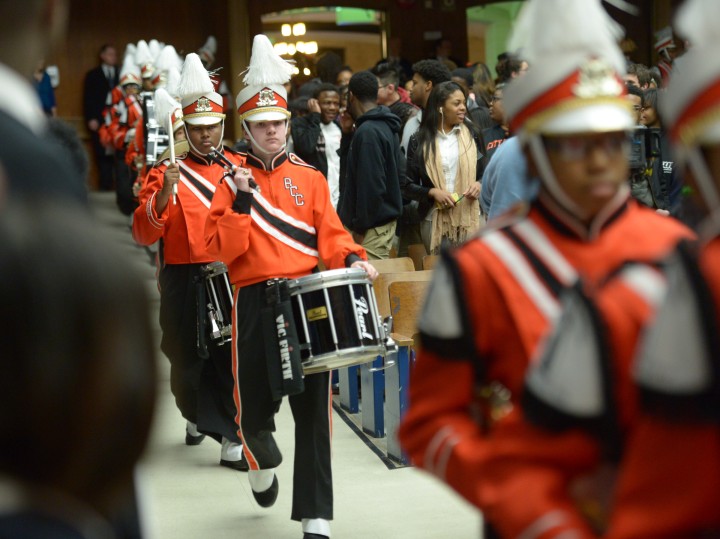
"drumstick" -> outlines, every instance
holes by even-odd
[[[230,172],[234,174],[238,167],[228,159],[216,149],[213,147],[208,157],[225,168]],[[253,179],[249,179],[249,185],[252,189],[256,189],[259,191],[257,184]]]
[[[173,121],[173,112],[170,112],[169,119],[169,127],[168,131],[170,152],[170,161],[173,166],[176,162],[174,144]],[[177,191],[177,184],[173,184],[172,189],[172,193],[173,205],[176,205]]]

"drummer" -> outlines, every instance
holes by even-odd
[[[214,261],[205,249],[204,228],[213,194],[226,169],[209,161],[207,154],[221,144],[225,115],[222,111],[222,97],[214,91],[210,77],[196,54],[191,54],[186,58],[177,92],[181,99],[183,121],[175,117],[172,129],[184,128],[190,152],[178,155],[175,164],[167,160],[158,162],[149,172],[139,196],[140,205],[134,213],[133,237],[139,244],[149,246],[162,238],[161,264],[159,279],[161,296],[160,323],[163,332],[161,348],[171,362],[170,383],[176,404],[186,421],[185,443],[190,446],[199,445],[207,434],[222,444],[220,465],[239,471],[247,471],[235,423],[235,407],[232,396],[231,354],[229,345],[221,346],[209,341],[206,348],[199,345],[210,332],[203,329],[207,314],[198,312],[197,283],[202,267]],[[227,158],[239,164],[239,157],[228,149],[221,150]]]
[[[362,268],[373,280],[378,272],[366,260],[366,253],[344,229],[333,207],[327,182],[321,173],[285,150],[288,123],[287,96],[283,83],[290,79],[292,67],[275,53],[267,37],[258,34],[254,40],[251,61],[244,81],[247,86],[237,95],[236,105],[250,149],[243,157],[245,162],[230,181],[222,182],[214,196],[205,231],[208,253],[228,265],[231,282],[236,286],[233,337],[233,356],[235,380],[235,401],[238,408],[239,430],[250,469],[249,478],[254,497],[260,506],[269,507],[275,503],[279,490],[275,469],[283,460],[273,437],[274,417],[281,403],[272,397],[267,364],[274,359],[266,356],[259,313],[264,306],[267,281],[274,278],[298,278],[312,273],[320,258],[329,270],[347,267]],[[292,519],[301,522],[305,539],[330,538],[330,521],[333,517],[333,495],[330,446],[331,396],[329,372],[304,376],[304,392],[290,396],[289,401],[295,422],[295,450]]]

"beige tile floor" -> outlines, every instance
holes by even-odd
[[[208,438],[198,447],[184,446],[184,421],[176,410],[169,388],[169,371],[166,358],[158,351],[160,374],[159,400],[149,447],[139,472],[148,539],[302,538],[299,524],[290,520],[292,464],[293,460],[293,426],[289,406],[285,402],[277,418],[277,441],[286,460],[278,470],[280,493],[277,503],[270,509],[262,509],[253,501],[246,475],[219,466],[220,446]],[[435,479],[413,468],[389,470],[334,412],[333,449],[333,469],[335,492],[335,518],[331,525],[334,539],[442,539],[477,539],[480,535],[481,517],[473,508]],[[153,269],[144,250],[133,244],[125,219],[114,207],[114,194],[91,194],[91,204],[99,220],[107,229],[110,238],[126,250],[146,279],[153,298],[157,296]],[[152,307],[157,311],[157,300]]]

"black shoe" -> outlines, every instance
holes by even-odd
[[[306,532],[305,532],[303,536],[303,539],[329,539],[329,537],[324,535]]]
[[[257,502],[261,507],[268,508],[272,506],[275,502],[278,496],[279,489],[279,485],[278,481],[277,476],[274,476],[273,481],[270,487],[266,490],[259,493],[251,489],[254,497]]]
[[[196,446],[198,445],[205,439],[206,435],[202,434],[195,436],[191,435],[190,433],[186,431],[185,445],[190,446]]]
[[[220,465],[237,471],[246,472],[249,470],[249,466],[243,455],[240,460],[234,461],[227,460],[223,459],[220,460]]]

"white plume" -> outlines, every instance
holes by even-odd
[[[159,124],[165,129],[166,133],[169,133],[172,128],[170,120],[170,114],[181,107],[180,103],[176,100],[163,88],[160,88],[155,91],[154,96],[156,116]]]
[[[186,56],[177,90],[178,96],[184,99],[189,96],[196,96],[205,95],[214,91],[214,87],[209,75],[202,63],[199,57],[196,53],[191,53]]]
[[[204,45],[199,50],[205,50],[209,52],[214,56],[217,52],[217,41],[215,37],[211,35],[207,39]]]
[[[166,45],[159,54],[155,62],[155,67],[161,71],[166,71],[173,67],[180,69],[182,68],[182,63],[173,45]]]
[[[126,46],[123,56],[123,63],[127,58],[131,58],[134,62],[134,58],[136,53],[136,45],[133,43],[128,43]]]
[[[517,53],[531,65],[545,58],[574,57],[585,57],[592,56],[604,59],[620,72],[625,71],[625,60],[618,44],[624,33],[622,27],[612,19],[602,6],[601,0],[528,0],[524,5],[516,21],[508,46],[509,51]]]
[[[275,51],[267,36],[259,34],[254,37],[250,62],[242,82],[249,86],[275,84],[282,84],[290,80],[293,73],[293,65],[282,58]]]
[[[715,0],[686,0],[680,7],[677,12],[675,20],[675,28],[683,37],[690,40],[691,46],[702,48],[709,46],[716,46],[720,41],[720,4]]]
[[[150,51],[148,44],[145,40],[141,40],[137,43],[134,61],[138,66],[142,66],[153,62],[154,58]]]
[[[180,81],[181,75],[180,70],[175,66],[173,66],[168,69],[166,85],[165,89],[171,96],[176,97],[178,96],[178,86]]]
[[[151,56],[152,54],[153,59],[157,59],[162,49],[162,47],[160,43],[157,39],[151,39],[148,44],[148,46]]]
[[[130,74],[134,74],[139,81],[141,75],[139,66],[135,62],[134,58],[130,56],[126,56],[123,63],[122,67],[120,71],[119,80],[122,80],[126,75]]]

